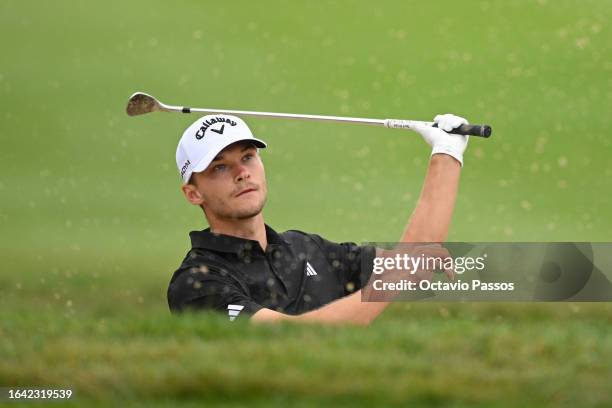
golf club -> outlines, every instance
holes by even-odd
[[[437,123],[429,122],[394,119],[376,119],[330,116],[301,114],[232,110],[204,108],[195,108],[167,105],[162,103],[154,97],[148,94],[140,92],[136,92],[129,99],[126,111],[129,116],[135,116],[157,111],[162,112],[196,113],[227,114],[239,116],[250,116],[276,118],[339,122],[378,125],[389,128],[404,129],[412,129],[415,124],[424,124],[430,126],[437,127]],[[487,138],[491,136],[492,128],[488,125],[462,125],[448,133],[482,137]]]

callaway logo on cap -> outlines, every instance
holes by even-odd
[[[176,153],[176,161],[179,172],[184,183],[188,183],[192,173],[204,171],[216,156],[226,147],[236,142],[247,140],[252,141],[254,145],[260,148],[266,148],[266,143],[253,137],[252,132],[244,121],[236,116],[228,115],[207,115],[197,120],[185,130],[179,142]]]

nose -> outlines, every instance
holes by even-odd
[[[236,173],[234,179],[236,183],[242,182],[247,180],[250,178],[250,174],[248,171],[247,167],[241,164],[239,164],[236,168]]]

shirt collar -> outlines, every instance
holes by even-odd
[[[210,231],[210,228],[200,231],[191,231],[190,236],[192,244],[192,248],[201,248],[221,252],[240,254],[251,251],[257,248],[261,248],[258,241],[222,234],[216,234]],[[283,237],[265,223],[266,234],[268,245],[290,244]]]

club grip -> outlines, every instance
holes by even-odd
[[[475,136],[486,138],[488,138],[491,136],[492,130],[491,126],[487,125],[476,125],[464,124],[447,133],[455,134]],[[437,122],[432,125],[434,127],[438,127]]]

